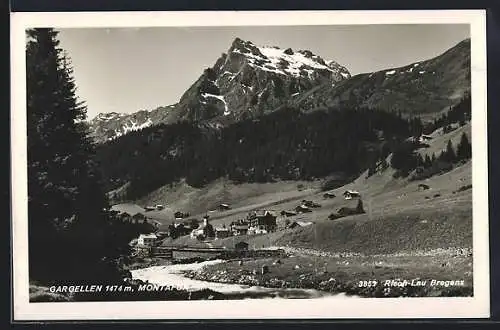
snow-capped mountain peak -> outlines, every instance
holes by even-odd
[[[253,67],[262,70],[276,73],[284,75],[291,75],[295,77],[300,77],[307,76],[318,70],[324,70],[329,71],[336,75],[340,75],[345,79],[349,78],[350,74],[346,68],[341,66],[336,62],[332,60],[325,61],[324,59],[308,50],[301,50],[295,51],[290,48],[285,49],[274,46],[257,46],[250,41],[246,41],[236,38],[228,52],[230,54],[240,54],[247,58],[248,64]]]
[[[273,111],[292,97],[298,93],[304,92],[322,83],[332,84],[350,78],[350,74],[348,70],[332,60],[327,61],[308,50],[295,51],[290,48],[282,48],[274,46],[258,46],[251,42],[236,38],[231,45],[227,52],[222,54],[213,67],[205,69],[198,80],[184,93],[179,102],[178,113],[181,120],[202,121],[213,119],[222,118],[231,114],[230,118],[235,120],[258,116]]]

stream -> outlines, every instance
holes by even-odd
[[[311,289],[287,288],[269,288],[258,286],[252,286],[236,284],[210,282],[192,279],[184,276],[184,272],[192,270],[195,271],[200,269],[205,266],[225,262],[222,260],[212,260],[198,263],[184,264],[179,264],[160,266],[156,266],[133,270],[131,271],[133,279],[137,279],[154,284],[168,286],[189,291],[197,291],[205,289],[209,289],[229,296],[234,295],[243,296],[247,298],[276,298],[289,299],[293,298],[310,299],[316,298],[327,299],[354,298],[341,293],[333,293]]]

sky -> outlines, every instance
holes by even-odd
[[[420,24],[414,25],[284,26],[193,27],[111,28],[73,28],[59,29],[60,47],[67,51],[72,61],[78,97],[88,105],[87,115],[90,120],[99,113],[113,112],[130,113],[142,110],[150,110],[178,102],[182,95],[207,67],[212,67],[221,54],[227,51],[236,37],[250,41],[259,46],[278,46],[285,49],[302,50],[307,49],[327,60],[334,60],[347,68],[352,75],[402,66],[437,56],[470,36],[469,25]]]

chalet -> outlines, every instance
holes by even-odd
[[[221,227],[217,227],[219,228],[215,228],[215,238],[217,239],[221,239],[226,238],[230,236],[230,232],[229,228]]]
[[[295,210],[298,213],[307,213],[312,212],[307,206],[303,205],[300,205],[296,207]]]
[[[429,185],[423,184],[422,183],[418,185],[418,189],[421,190],[426,190],[430,189]]]
[[[249,228],[248,224],[235,224],[231,226],[231,231],[235,237],[236,236],[247,235],[248,233]]]
[[[244,251],[248,250],[249,244],[245,242],[242,241],[235,244],[235,250],[240,251]]]
[[[147,222],[147,218],[146,217],[143,213],[139,212],[131,216],[134,223],[145,223]]]
[[[192,228],[190,226],[180,223],[174,223],[174,224],[170,226],[170,236],[177,237],[184,236],[189,234],[192,232]]]
[[[190,233],[190,237],[193,238],[197,238],[199,236],[204,236],[204,232],[202,227],[198,226],[197,228],[193,228]]]
[[[334,198],[337,196],[332,192],[326,192],[323,196],[323,198],[327,199]]]
[[[124,222],[127,220],[127,215],[129,218],[129,215],[123,212],[122,212],[115,210],[111,210],[107,212],[109,213],[108,214],[114,218],[118,219]]]
[[[182,219],[188,217],[189,217],[189,213],[185,213],[178,211],[174,213],[174,217],[177,219]]]
[[[302,205],[303,205],[309,208],[316,208],[321,207],[321,205],[312,201],[308,200],[302,200]]]
[[[255,235],[259,235],[266,234],[272,231],[270,230],[268,230],[264,228],[258,227],[259,228],[257,228],[253,227],[249,228],[249,233],[250,233],[250,229],[253,229],[253,234]],[[274,231],[275,231],[275,229],[271,230]]]
[[[349,200],[354,198],[358,198],[360,197],[360,193],[356,191],[350,190],[348,190],[344,192],[343,195],[346,200]]]
[[[297,212],[293,211],[288,211],[284,210],[279,213],[283,216],[288,217],[296,216],[297,214]]]
[[[272,232],[276,230],[277,224],[276,220],[277,216],[267,210],[265,211],[254,212],[249,218],[250,226],[254,229],[256,233]]]
[[[192,230],[190,234],[190,237],[193,238],[205,238],[204,232],[202,228],[197,228],[199,229]]]
[[[200,227],[200,225],[199,221],[195,218],[190,218],[192,219],[186,219],[182,220],[182,223],[185,225],[189,226],[193,229],[196,229]]]
[[[424,134],[420,136],[418,140],[418,142],[423,143],[427,141],[428,141],[432,140],[432,136],[428,135],[424,135]]]
[[[116,210],[106,210],[111,217],[118,217],[120,214],[120,212]]]
[[[231,209],[229,208],[231,207],[227,204],[223,203],[219,205],[217,209],[220,211],[223,211]]]
[[[132,221],[132,216],[129,214],[125,212],[119,212],[118,217],[122,222],[126,222],[131,223]]]
[[[157,236],[154,234],[140,234],[139,239],[138,237],[137,244],[140,246],[150,246],[154,244],[157,239]]]
[[[310,225],[313,225],[313,222],[297,221],[295,221],[288,225],[288,228],[293,229],[293,228],[302,227],[306,227]]]

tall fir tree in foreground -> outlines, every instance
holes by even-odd
[[[51,281],[91,280],[92,275],[97,277],[112,273],[107,257],[116,256],[118,252],[109,238],[117,234],[111,231],[106,213],[107,201],[101,188],[97,165],[93,160],[94,147],[87,135],[83,121],[86,116],[86,107],[78,101],[75,92],[76,88],[69,59],[58,46],[57,32],[52,29],[35,29],[27,31],[26,63],[27,75],[28,184],[28,209],[30,278]]]

